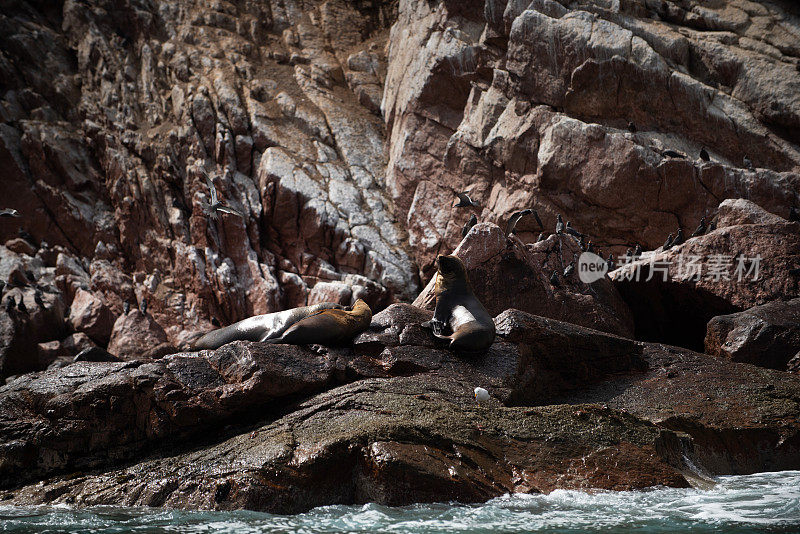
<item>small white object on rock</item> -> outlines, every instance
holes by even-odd
[[[478,403],[482,403],[488,401],[490,398],[489,392],[485,389],[480,387],[475,387],[474,392],[475,398]]]

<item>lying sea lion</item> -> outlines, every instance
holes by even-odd
[[[450,341],[449,348],[456,351],[475,352],[484,350],[492,345],[495,335],[495,326],[491,316],[473,293],[464,264],[457,256],[438,255],[437,260],[437,269],[435,289],[436,305],[433,319],[422,325],[430,328],[436,337]],[[453,332],[447,336],[446,331]]]
[[[284,332],[280,338],[270,339],[267,343],[296,344],[338,345],[350,341],[353,337],[367,328],[371,322],[372,312],[368,305],[362,300],[358,299],[353,306],[351,311],[335,309],[328,309],[316,312],[296,323]]]
[[[288,329],[297,323],[313,314],[324,310],[333,309],[342,310],[342,306],[331,301],[319,304],[296,308],[279,312],[255,316],[207,333],[197,340],[193,346],[193,350],[210,349],[216,349],[227,343],[237,340],[252,341],[267,341],[280,336]]]

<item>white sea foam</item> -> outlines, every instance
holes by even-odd
[[[800,470],[742,476],[720,477],[714,487],[708,490],[661,488],[637,492],[579,491],[557,490],[547,495],[505,495],[480,505],[444,504],[422,504],[395,508],[371,504],[355,506],[329,506],[292,516],[281,516],[252,512],[187,512],[158,509],[102,507],[83,509],[60,506],[46,507],[23,507],[0,506],[0,532],[76,532],[115,533],[119,532],[242,533],[310,533],[371,532],[409,533],[569,532],[590,531],[656,533],[679,532],[715,532],[736,533],[769,532],[800,532]]]

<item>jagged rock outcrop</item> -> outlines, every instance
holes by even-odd
[[[664,251],[660,249],[622,267],[611,274],[616,286],[633,312],[637,338],[674,344],[702,351],[708,321],[715,316],[733,313],[768,302],[789,299],[800,296],[797,276],[791,273],[800,265],[800,224],[769,214],[751,202],[725,200],[720,207],[721,221],[716,230]]]
[[[342,282],[363,288],[341,298],[365,298],[373,308],[416,296],[419,283],[412,259],[407,255],[405,230],[395,220],[391,199],[383,193],[386,155],[383,123],[378,115],[386,66],[384,47],[395,9],[392,1],[355,4],[341,0],[318,2],[147,3],[94,1],[57,3],[47,7],[20,1],[0,13],[0,166],[5,170],[0,189],[4,207],[16,207],[23,217],[0,219],[0,242],[8,242],[18,251],[37,249],[43,240],[58,248],[58,287],[67,306],[82,288],[118,318],[125,300],[135,307],[147,299],[150,313],[176,347],[210,326],[213,317],[225,324],[253,315],[305,304],[317,283]],[[228,215],[209,221],[202,207],[211,195],[194,162],[199,161],[214,182],[221,199],[245,214],[244,220]],[[79,325],[101,344],[108,342],[110,324],[107,312],[98,324]],[[33,244],[17,239],[18,227],[32,235]]]
[[[708,324],[705,340],[705,352],[713,355],[768,368],[786,370],[789,362],[800,350],[800,297],[784,302],[778,301],[759,306],[735,314],[715,316]]]
[[[747,197],[784,217],[800,200],[800,137],[800,80],[796,6],[787,3],[764,5],[735,0],[714,3],[665,1],[599,2],[579,0],[474,0],[466,2],[402,0],[389,43],[389,66],[382,106],[391,146],[386,185],[408,225],[409,240],[420,268],[429,274],[435,254],[454,249],[469,213],[449,208],[455,191],[469,189],[481,205],[479,220],[504,221],[512,212],[536,205],[549,231],[553,231],[557,212],[600,244],[619,252],[637,242],[653,250],[679,225],[691,233],[701,217],[725,198]],[[520,237],[531,241],[540,231],[529,221]],[[708,163],[698,158],[702,146],[711,154]],[[754,164],[751,170],[744,162],[745,155]],[[664,155],[670,149],[684,157]]]

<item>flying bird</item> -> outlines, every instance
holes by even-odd
[[[207,209],[209,217],[215,220],[217,219],[217,212],[230,213],[244,219],[244,215],[238,211],[226,205],[221,201],[218,198],[217,192],[212,180],[199,163],[196,167],[201,171],[204,176],[211,195],[211,204],[203,206]]]
[[[526,209],[524,210],[518,211],[512,214],[508,222],[507,227],[506,234],[507,236],[515,233],[515,229],[518,222],[525,216],[533,213],[533,209]]]
[[[453,207],[467,207],[471,206],[475,207],[479,207],[479,204],[471,199],[469,196],[469,191],[455,193],[459,200]]]
[[[10,208],[2,208],[4,209],[0,209],[0,217],[21,217],[20,213],[16,209]]]

